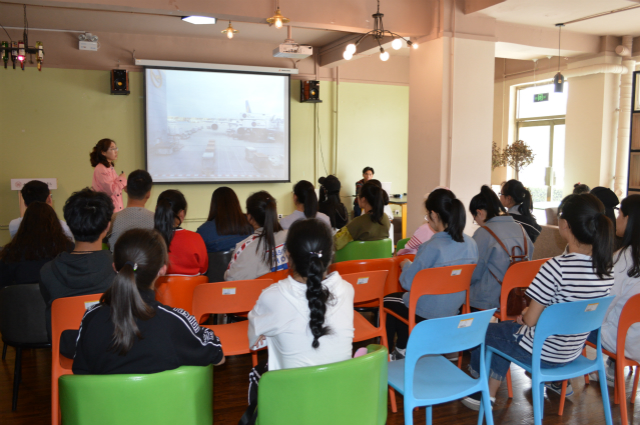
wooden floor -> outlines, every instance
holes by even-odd
[[[50,423],[50,369],[51,357],[50,350],[45,349],[23,350],[23,375],[17,411],[11,412],[12,383],[15,351],[9,347],[6,360],[2,362],[0,377],[0,425],[44,425]],[[236,425],[246,406],[248,381],[247,374],[251,366],[250,355],[228,357],[226,364],[215,368],[214,377],[214,423]],[[564,414],[561,418],[557,413],[559,396],[552,393],[545,398],[545,424],[605,424],[598,385],[585,386],[583,379],[573,379],[573,385],[575,393],[566,403]],[[533,424],[530,381],[519,368],[513,366],[512,371],[514,379],[514,398],[508,401],[505,384],[500,390],[494,412],[494,423],[512,425]],[[477,423],[477,413],[467,409],[458,401],[434,407],[434,424],[448,424],[473,425]],[[398,397],[398,414],[389,412],[387,424],[403,424],[402,398]],[[633,410],[633,415],[630,414],[630,424],[640,422],[640,408],[629,404]],[[414,413],[415,424],[425,424],[424,409]],[[620,423],[619,407],[612,404],[612,414],[615,425]],[[633,382],[628,381],[628,392]],[[609,397],[613,398],[612,388]]]

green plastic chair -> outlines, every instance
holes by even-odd
[[[62,421],[63,425],[110,425],[114,424],[159,425],[168,424],[211,425],[213,421],[213,365],[204,367],[184,366],[176,369],[153,374],[77,375],[64,375],[59,378],[59,386]]]
[[[399,240],[396,245],[396,252],[397,252],[405,247],[407,243],[411,238],[406,238]]]
[[[357,358],[326,365],[273,371],[265,373],[260,379],[258,395],[258,425],[269,425],[296,424],[301,425],[351,425],[355,424],[382,425],[386,423],[387,415],[387,365],[388,353],[386,347],[379,345],[368,345],[368,354]]]
[[[335,252],[334,262],[338,262],[354,260],[360,260],[386,258],[390,258],[392,255],[392,248],[393,244],[391,239],[383,239],[376,241],[355,241],[349,242],[345,247]]]

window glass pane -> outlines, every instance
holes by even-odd
[[[552,201],[561,201],[566,194],[563,194],[564,184],[564,167],[565,145],[565,125],[554,125],[553,152],[553,164],[554,178],[552,192]]]
[[[518,98],[517,119],[548,116],[566,115],[566,108],[569,84],[564,82],[564,93],[555,93],[553,84],[525,88],[518,90]],[[539,99],[548,99],[536,102],[533,100],[537,94]]]
[[[542,202],[547,201],[547,190],[548,186],[545,185],[545,178],[547,167],[549,167],[550,160],[549,156],[550,152],[550,125],[542,125],[544,126],[526,127],[519,128],[519,139],[522,140],[532,149],[535,156],[533,163],[522,169],[519,173],[519,179],[525,187],[529,188],[534,202]]]

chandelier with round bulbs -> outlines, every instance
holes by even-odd
[[[393,32],[384,29],[383,23],[382,19],[384,15],[380,11],[380,0],[377,0],[377,12],[371,16],[374,18],[374,29],[361,36],[356,43],[351,43],[347,45],[343,53],[343,57],[346,61],[352,59],[357,50],[358,45],[368,36],[372,36],[378,43],[380,52],[380,60],[387,61],[390,56],[389,52],[385,51],[382,45],[381,41],[386,35],[394,38],[391,45],[394,50],[398,50],[403,47],[404,41],[409,47],[418,48],[418,44]]]

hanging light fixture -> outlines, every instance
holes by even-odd
[[[356,43],[351,43],[347,45],[343,53],[343,57],[346,61],[352,59],[357,50],[357,46],[368,36],[372,36],[378,43],[380,51],[380,59],[383,61],[387,61],[390,56],[388,52],[386,52],[382,46],[381,40],[386,36],[390,36],[394,38],[391,45],[394,50],[400,49],[406,41],[407,46],[417,49],[419,44],[390,31],[384,29],[383,23],[382,19],[384,15],[380,11],[380,0],[377,0],[377,12],[371,16],[374,18],[374,29],[361,36]]]
[[[227,38],[231,39],[235,36],[233,35],[239,32],[239,31],[233,28],[232,25],[231,21],[229,21],[229,26],[225,30],[221,31],[222,34],[226,34]]]
[[[274,16],[265,20],[271,25],[275,25],[276,28],[282,28],[282,26],[290,21],[291,20],[283,16],[280,10],[279,5],[279,1],[277,1],[276,4],[276,10]]]
[[[558,65],[558,73],[554,77],[553,84],[554,82],[554,92],[559,93],[563,93],[563,84],[566,78],[561,74],[560,70],[561,52],[560,54],[561,38],[561,30],[564,25],[563,23],[555,24],[559,29],[559,42]]]

